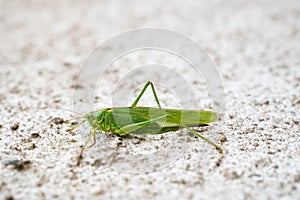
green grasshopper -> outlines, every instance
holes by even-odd
[[[153,83],[149,81],[144,85],[142,90],[136,99],[130,107],[125,107],[105,108],[101,110],[90,112],[83,116],[84,120],[79,123],[67,131],[74,130],[87,121],[91,127],[90,134],[82,147],[78,161],[79,165],[83,152],[92,138],[94,139],[93,143],[88,147],[92,147],[96,142],[96,131],[110,132],[114,134],[121,135],[133,134],[137,135],[148,134],[160,134],[185,128],[190,132],[213,146],[221,153],[223,153],[222,148],[189,127],[205,125],[218,119],[218,116],[215,112],[202,110],[190,110],[168,109],[161,108]],[[154,97],[159,108],[147,107],[139,107],[137,104],[150,84]]]

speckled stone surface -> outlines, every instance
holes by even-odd
[[[71,1],[51,1],[42,3],[38,1],[10,1],[0,0],[0,7],[0,199],[180,199],[300,199],[300,32],[300,1],[218,1],[174,1],[166,3],[162,1]],[[224,154],[220,155],[212,147],[200,140],[188,136],[184,131],[143,138],[122,138],[106,134],[97,135],[97,145],[87,150],[80,166],[75,166],[78,150],[85,140],[88,125],[71,133],[64,131],[72,125],[64,121],[77,115],[61,109],[72,109],[74,90],[84,89],[73,85],[76,71],[93,49],[106,40],[122,32],[141,27],[157,27],[175,30],[188,36],[203,46],[216,65],[224,83],[226,109],[222,127],[217,128],[218,123],[202,130],[204,135],[222,146]],[[181,60],[171,59],[168,54],[148,51],[135,53],[117,61],[104,78],[103,87],[99,87],[94,101],[96,107],[111,106],[111,92],[122,75],[128,71],[128,66],[134,66],[155,61],[169,65],[185,65]],[[158,165],[154,172],[146,173],[133,168],[145,164],[136,160],[128,161],[135,166],[124,166],[126,152],[150,151],[151,144],[158,147],[174,145],[171,162]],[[163,106],[172,107],[178,106],[173,94],[158,85],[158,92]],[[192,84],[199,91],[205,91],[199,82],[193,80],[193,75],[184,69],[181,74],[191,78]],[[209,96],[204,92],[199,97],[201,106],[205,107],[210,104],[205,100]],[[154,105],[150,94],[142,101],[142,105]],[[164,152],[158,152],[157,157],[163,161],[168,159]],[[135,85],[131,89],[136,95],[141,85]],[[126,167],[124,173],[119,166]]]

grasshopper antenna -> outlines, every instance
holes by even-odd
[[[45,110],[63,110],[77,114],[81,116],[81,117],[85,117],[83,116],[86,115],[79,112],[69,109],[61,108],[38,108],[36,109]]]
[[[81,117],[85,117],[83,116],[85,115],[79,112],[68,109],[59,108],[59,110],[63,110],[67,111],[80,115]]]

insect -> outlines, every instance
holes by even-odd
[[[149,81],[147,81],[140,93],[130,107],[125,107],[105,108],[101,110],[90,112],[83,116],[84,119],[79,123],[67,131],[74,130],[87,121],[91,127],[88,137],[81,149],[77,165],[79,164],[82,157],[83,152],[93,137],[93,143],[88,147],[92,147],[96,142],[96,131],[109,132],[119,135],[133,134],[137,135],[148,134],[160,134],[186,128],[189,132],[202,139],[216,148],[221,153],[223,153],[222,149],[216,144],[197,132],[190,128],[198,126],[205,125],[218,119],[218,115],[214,111],[198,110],[190,110],[168,109],[161,108],[153,83]],[[150,107],[141,107],[137,105],[144,93],[149,86],[151,86],[154,97],[157,104],[158,108]]]

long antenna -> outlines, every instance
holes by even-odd
[[[81,112],[74,111],[70,109],[60,108],[38,108],[41,109],[58,110],[63,110],[67,111],[80,115],[82,117],[84,117],[85,114],[79,113]]]
[[[71,118],[66,120],[67,122],[78,119],[82,119],[84,117],[73,117],[75,118]]]
[[[81,115],[82,117],[85,115],[79,112],[68,109],[60,108],[57,109],[62,110],[63,110],[75,113],[76,114]]]

